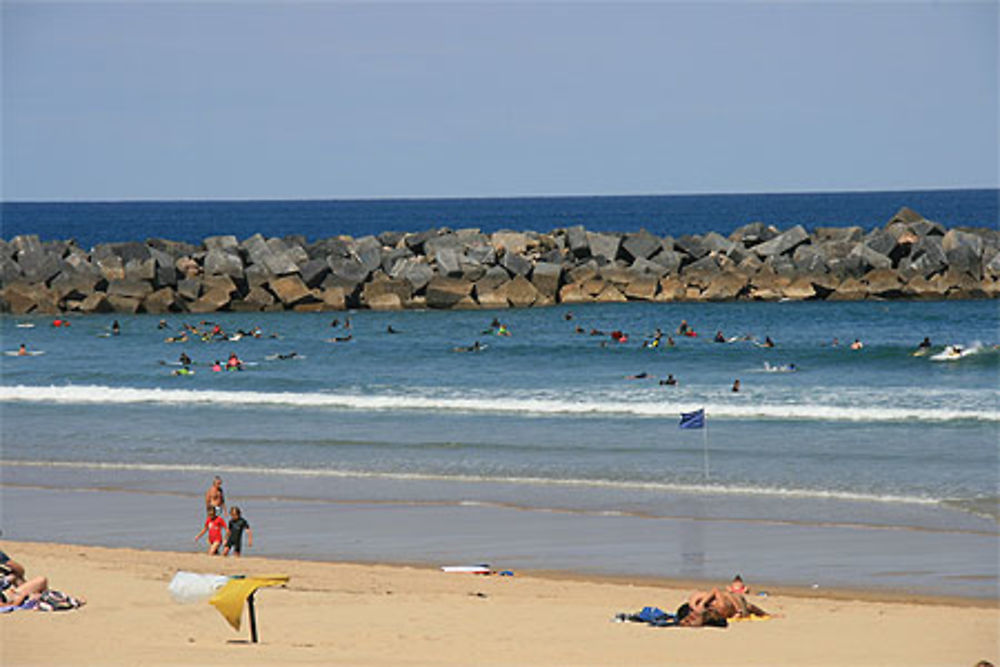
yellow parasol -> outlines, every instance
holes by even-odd
[[[224,617],[236,631],[240,629],[242,612],[244,600],[248,602],[251,628],[251,641],[257,643],[256,621],[254,605],[254,595],[258,588],[285,585],[291,578],[287,575],[265,575],[262,576],[234,577],[213,595],[209,601]]]

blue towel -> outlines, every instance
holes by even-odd
[[[651,607],[647,606],[637,615],[640,620],[649,623],[661,620],[665,620],[669,615],[665,612],[657,607]]]

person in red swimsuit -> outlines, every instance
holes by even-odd
[[[226,529],[226,523],[224,519],[216,514],[215,508],[208,508],[206,512],[207,515],[205,523],[202,529],[194,539],[196,543],[207,531],[209,544],[208,551],[208,555],[218,555],[223,541],[223,533]]]

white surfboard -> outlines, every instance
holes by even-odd
[[[443,566],[440,568],[442,572],[451,573],[484,574],[489,574],[490,570],[489,567],[481,565],[458,565],[454,566]]]

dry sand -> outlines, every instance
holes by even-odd
[[[50,613],[20,611],[0,616],[0,658],[3,665],[286,665],[309,664],[386,665],[510,664],[517,665],[629,664],[684,665],[953,665],[973,667],[979,660],[999,661],[1000,611],[996,601],[897,598],[888,600],[851,592],[802,592],[777,590],[753,601],[778,615],[771,620],[738,622],[725,629],[660,628],[610,622],[615,613],[654,605],[670,611],[686,598],[690,586],[666,582],[599,580],[519,572],[513,577],[446,574],[426,568],[289,561],[252,558],[222,560],[204,555],[5,541],[2,548],[28,568],[28,575],[48,575],[52,587],[86,597],[90,604],[77,611]],[[287,589],[263,589],[256,595],[261,644],[249,644],[246,621],[241,632],[235,632],[209,604],[180,605],[169,598],[167,584],[177,570],[231,574],[291,574]]]

